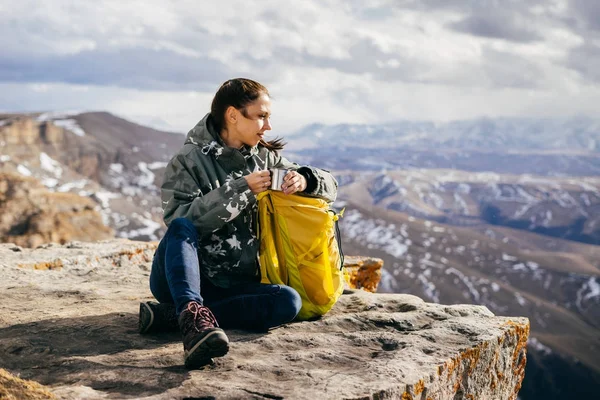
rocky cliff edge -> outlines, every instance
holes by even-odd
[[[155,399],[406,399],[516,399],[524,374],[529,323],[526,318],[495,316],[483,306],[430,304],[412,295],[370,293],[363,290],[347,290],[331,312],[317,321],[292,323],[264,334],[227,331],[232,343],[229,354],[201,370],[188,371],[182,367],[182,346],[177,333],[141,336],[137,331],[137,312],[140,301],[151,300],[147,284],[155,243],[110,240],[104,242],[41,246],[33,250],[9,244],[0,244],[0,287],[2,311],[0,315],[0,368],[0,397],[24,399],[94,399],[117,398]],[[349,258],[355,270],[374,271],[372,260]],[[367,278],[365,286],[373,285]]]

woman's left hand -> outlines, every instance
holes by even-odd
[[[282,189],[283,193],[287,195],[306,190],[307,184],[306,178],[302,175],[295,171],[289,171],[284,177],[282,185]]]

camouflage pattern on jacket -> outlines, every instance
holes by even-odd
[[[302,167],[259,145],[254,147],[244,146],[239,150],[226,146],[214,129],[211,116],[207,114],[188,134],[183,147],[171,160],[166,167],[161,193],[164,220],[167,225],[176,218],[185,217],[194,223],[199,235],[198,249],[202,276],[218,287],[229,287],[247,282],[259,280],[258,256],[259,242],[256,235],[257,207],[256,197],[250,189],[244,176],[256,171],[272,168],[281,168],[295,170],[309,177],[309,186],[303,195],[320,197],[333,203],[337,194],[337,183],[329,172],[311,167]]]

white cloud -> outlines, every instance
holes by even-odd
[[[0,68],[0,89],[5,94],[0,101],[0,108],[6,111],[64,109],[106,110],[138,119],[159,119],[185,132],[207,111],[213,93],[226,78],[244,76],[266,83],[274,96],[274,130],[287,132],[308,123],[368,123],[389,121],[401,118],[446,120],[499,115],[548,115],[595,112],[590,105],[600,103],[599,76],[592,66],[600,64],[598,24],[589,16],[598,12],[592,0],[512,2],[504,4],[500,13],[496,1],[488,7],[477,1],[373,1],[311,0],[282,3],[274,0],[165,1],[159,0],[98,0],[94,2],[23,0],[18,2],[0,0],[0,40],[4,61]]]

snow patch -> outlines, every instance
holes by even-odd
[[[37,122],[44,122],[48,121],[65,119],[69,119],[81,113],[78,111],[50,111],[52,112],[48,112],[40,114],[36,119]]]
[[[383,222],[364,218],[361,213],[355,210],[349,210],[345,215],[340,226],[345,236],[371,248],[378,248],[395,257],[399,258],[406,254],[409,248],[410,242],[396,232],[395,226],[382,223]]]
[[[32,174],[32,173],[28,168],[21,164],[20,163],[17,167],[17,171],[22,175],[27,176],[31,176]]]
[[[530,346],[536,350],[544,354],[544,355],[548,355],[552,353],[552,350],[547,346],[541,343],[538,339],[534,337],[530,337],[527,341],[528,346]]]
[[[148,169],[150,169],[152,170],[166,167],[168,163],[164,162],[154,162],[147,165]]]
[[[138,165],[141,175],[137,178],[137,182],[138,186],[143,187],[149,187],[154,186],[155,174],[148,168],[148,164],[144,162],[139,162]]]
[[[502,253],[502,260],[505,261],[517,261],[518,259],[518,258],[511,255],[505,254],[507,253]]]
[[[53,178],[43,178],[41,181],[41,183],[45,186],[49,188],[53,188],[57,186],[59,181],[57,179]]]
[[[454,268],[448,268],[446,271],[446,275],[453,274],[457,276],[464,284],[468,289],[468,290],[472,297],[478,303],[480,299],[480,295],[473,284],[467,276],[465,275],[460,271]]]
[[[131,239],[136,238],[141,236],[145,236],[152,240],[157,240],[158,238],[155,232],[161,228],[161,224],[156,222],[149,218],[143,216],[133,212],[132,217],[136,219],[138,223],[143,224],[143,227],[125,232],[120,232],[119,236]]]
[[[381,275],[379,287],[380,287],[382,292],[393,293],[397,291],[397,287],[398,287],[397,283],[393,275],[389,273],[386,269],[382,269],[381,271],[382,275]]]
[[[518,292],[515,292],[514,295],[516,299],[520,306],[524,306],[528,303],[527,302],[523,296]]]
[[[589,282],[588,280],[587,284],[589,291],[583,298],[583,300],[588,300],[588,299],[600,296],[600,285],[596,280],[596,278],[592,277],[590,277]]]
[[[418,275],[417,278],[422,284],[425,295],[434,302],[439,303],[439,296],[435,286],[428,278],[431,274],[429,269]]]
[[[61,178],[63,171],[60,163],[56,161],[46,154],[43,151],[40,155],[40,164],[42,169],[53,174],[55,178]]]
[[[52,123],[57,126],[61,127],[73,133],[78,136],[82,137],[86,135],[85,131],[79,126],[76,120],[72,119],[64,119],[62,120],[53,120]]]
[[[67,192],[73,189],[82,189],[87,185],[88,181],[84,179],[80,180],[66,183],[60,186],[57,190],[59,192]]]
[[[527,270],[525,264],[521,263],[517,263],[512,266],[512,269],[516,271],[523,271]]]
[[[109,167],[110,171],[120,174],[123,172],[123,165],[119,163],[111,163]]]
[[[92,195],[100,202],[101,207],[104,209],[108,209],[110,206],[110,200],[113,199],[121,197],[120,194],[104,191],[98,191],[100,192],[96,192]]]
[[[587,301],[594,298],[600,297],[600,285],[598,282],[596,277],[590,277],[582,286],[577,292],[576,304],[579,309],[583,311],[583,302]]]

